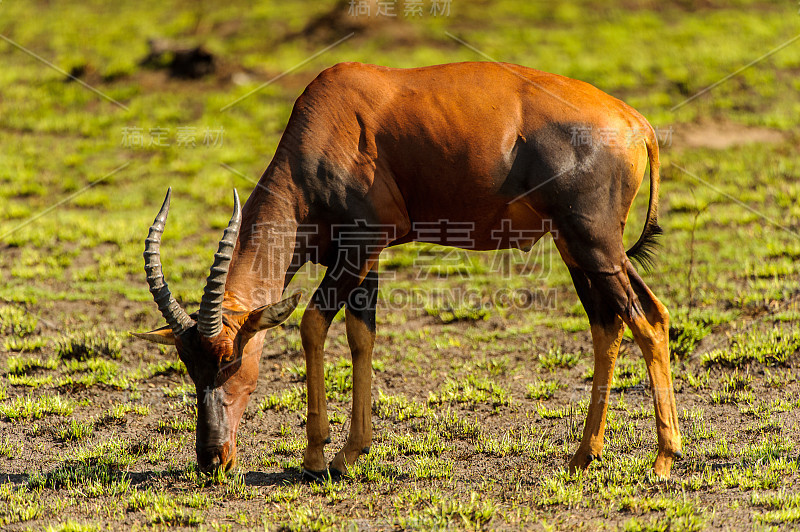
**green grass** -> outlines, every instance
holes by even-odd
[[[561,347],[551,348],[547,353],[540,354],[538,357],[540,363],[543,368],[552,371],[558,368],[571,368],[577,365],[581,359],[581,353],[563,353]]]
[[[34,316],[25,312],[23,309],[13,306],[4,305],[0,307],[0,333],[5,334],[10,334],[21,337],[31,334],[36,330],[38,319]]]
[[[128,403],[124,403],[115,405],[106,411],[99,419],[99,421],[108,422],[124,420],[128,414],[132,412],[141,415],[146,415],[151,411],[148,405],[136,405]]]
[[[115,358],[119,358],[122,345],[122,337],[114,332],[102,332],[96,331],[88,331],[72,333],[61,338],[56,341],[56,351],[60,358],[64,360],[70,360],[85,361],[89,359],[98,357]]]
[[[304,410],[306,389],[299,387],[294,387],[279,393],[269,395],[262,400],[259,406],[261,410],[266,410],[273,409],[277,410],[284,409],[292,411],[300,411]]]
[[[781,329],[765,332],[756,332],[735,337],[727,349],[718,349],[704,355],[702,359],[705,365],[719,365],[729,367],[740,367],[754,362],[772,366],[786,364],[788,360],[800,350],[800,332]]]
[[[69,423],[66,427],[60,430],[58,434],[59,438],[63,441],[72,441],[85,439],[92,435],[94,428],[94,423],[90,421],[88,422],[79,422],[73,419]]]
[[[50,395],[33,399],[19,396],[12,400],[7,400],[0,404],[0,416],[12,421],[17,420],[39,419],[46,415],[68,416],[74,411],[74,403],[68,399],[64,399],[59,395]]]
[[[527,392],[526,396],[532,399],[549,399],[560,389],[565,387],[565,385],[557,381],[551,380],[537,380],[536,382],[527,385]]]
[[[428,400],[429,404],[457,403],[482,404],[487,404],[495,408],[502,406],[510,406],[513,400],[507,390],[489,379],[481,379],[468,375],[464,381],[448,380],[441,388],[439,393],[430,392]]]

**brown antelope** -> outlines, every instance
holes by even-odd
[[[654,472],[665,477],[682,450],[668,352],[668,313],[633,267],[628,257],[647,263],[653,238],[660,232],[657,222],[659,167],[657,136],[647,120],[626,104],[585,83],[511,64],[461,63],[403,70],[348,62],[325,70],[310,84],[296,102],[273,159],[241,211],[237,195],[233,215],[222,239],[197,313],[189,316],[170,294],[162,273],[159,247],[169,205],[169,192],[145,242],[145,268],[150,289],[168,326],[136,336],[152,341],[175,345],[196,386],[198,412],[196,450],[200,469],[230,468],[236,456],[236,432],[243,411],[256,384],[265,330],[286,320],[299,301],[297,296],[279,300],[296,271],[309,260],[328,268],[302,317],[300,330],[307,368],[307,446],[302,465],[312,475],[326,471],[324,447],[330,441],[324,382],[323,346],[331,321],[343,305],[346,311],[346,331],[353,358],[353,405],[348,440],[330,464],[330,473],[344,473],[371,444],[371,368],[378,283],[377,260],[382,248],[415,240],[449,244],[415,230],[416,224],[450,220],[472,223],[472,241],[466,249],[528,248],[550,231],[590,320],[595,362],[591,401],[581,443],[570,463],[571,470],[585,468],[602,453],[606,411],[615,362],[626,324],[644,354],[654,399],[658,449]],[[629,251],[623,248],[623,230],[632,203],[650,163],[650,201],[643,233]],[[499,229],[510,222],[524,238],[497,237]],[[347,237],[355,226],[358,238]],[[584,136],[576,142],[576,129]]]

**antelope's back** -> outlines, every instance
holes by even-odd
[[[630,162],[630,139],[624,140],[625,132],[650,130],[648,122],[635,110],[587,83],[517,65],[474,61],[409,69],[399,69],[356,63],[341,63],[322,72],[297,100],[285,137],[300,154],[309,176],[325,181],[321,188],[341,183],[367,193],[377,179],[398,190],[411,221],[470,216],[487,222],[487,229],[508,213],[509,201],[528,190],[537,189],[537,194],[523,199],[529,208],[544,214],[552,196],[565,188],[550,179],[592,161],[605,166],[600,169],[616,175]],[[597,137],[603,131],[617,132],[620,138],[610,144]],[[580,132],[589,132],[590,142],[574,142]],[[638,188],[638,182],[625,188]]]

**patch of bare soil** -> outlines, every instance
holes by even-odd
[[[734,146],[755,143],[781,143],[785,138],[783,133],[773,129],[743,125],[732,122],[705,121],[691,124],[682,124],[674,126],[673,145],[680,148],[699,148],[724,149]]]

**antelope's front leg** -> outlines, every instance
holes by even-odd
[[[372,355],[375,336],[374,308],[372,306],[370,319],[357,310],[351,312],[349,305],[346,311],[346,325],[347,337],[351,350],[353,362],[353,400],[350,431],[346,444],[343,448],[335,457],[330,466],[331,470],[343,474],[347,473],[348,469],[362,453],[368,453],[372,439],[371,406]]]
[[[302,466],[309,474],[320,475],[326,471],[326,463],[324,453],[324,445],[330,442],[324,376],[324,342],[331,322],[326,317],[313,299],[304,313],[301,323],[301,338],[306,360],[307,412],[307,445]]]

